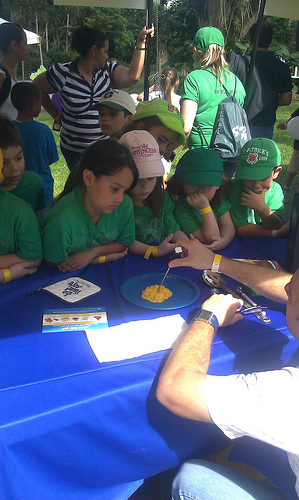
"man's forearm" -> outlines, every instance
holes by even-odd
[[[284,286],[289,282],[292,276],[291,274],[263,267],[258,265],[235,261],[224,257],[222,257],[219,269],[220,272],[227,275],[236,280],[248,286],[264,296],[273,300],[284,303],[287,303],[287,296],[284,290]]]
[[[195,321],[190,327],[188,331],[183,338],[178,340],[167,361],[160,376],[157,391],[157,399],[172,412],[183,417],[211,422],[211,419],[206,405],[204,391],[204,385],[206,378],[206,374],[209,366],[211,346],[214,338],[214,328],[210,324]]]

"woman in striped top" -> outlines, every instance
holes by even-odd
[[[98,102],[102,94],[111,88],[126,88],[135,84],[140,78],[144,64],[146,39],[147,35],[153,36],[154,30],[143,28],[138,36],[131,63],[129,68],[108,61],[109,44],[107,35],[99,29],[82,26],[75,31],[72,37],[71,46],[80,55],[74,61],[67,63],[57,63],[44,73],[38,75],[34,81],[40,88],[42,92],[42,105],[54,119],[54,124],[59,130],[62,125],[60,141],[61,149],[70,170],[75,167],[86,147],[93,142],[104,137],[98,123],[98,111],[93,109],[93,105]],[[54,94],[57,90],[60,94],[62,113],[59,113],[55,105],[50,99],[49,94]]]

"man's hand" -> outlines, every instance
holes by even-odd
[[[223,295],[225,294],[214,294],[202,304],[202,308],[215,314],[218,320],[220,326],[224,327],[233,324],[238,321],[243,319],[243,315],[238,312],[241,308],[243,304],[243,300],[234,298],[231,294]]]
[[[167,265],[172,268],[184,266],[187,267],[192,267],[199,270],[204,269],[211,269],[214,257],[214,253],[207,247],[194,238],[192,234],[190,236],[190,240],[180,240],[176,241],[176,246],[180,246],[182,248],[182,252],[180,254],[180,259],[171,260]]]
[[[241,205],[253,209],[257,211],[261,211],[265,205],[265,194],[266,190],[264,190],[260,193],[256,193],[248,188],[244,186],[244,190],[241,194],[240,201]]]

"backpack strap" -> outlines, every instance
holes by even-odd
[[[199,130],[200,134],[203,138],[206,144],[207,148],[210,148],[210,145],[209,145],[205,136],[202,128],[199,123],[197,119],[197,118],[196,116],[194,122],[196,126]]]
[[[2,65],[0,63],[0,68],[5,74],[5,78],[2,86],[0,90],[0,107],[3,105],[10,93],[11,87],[11,78],[9,73],[6,68]]]

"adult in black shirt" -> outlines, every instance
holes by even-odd
[[[292,95],[292,83],[290,71],[287,65],[275,56],[272,52],[268,50],[273,37],[273,30],[272,26],[264,22],[261,27],[255,64],[251,85],[245,106],[249,122],[252,138],[259,137],[264,137],[272,139],[274,126],[276,119],[276,111],[278,106],[286,106],[291,103]],[[235,73],[246,88],[246,80],[250,62],[252,48],[255,40],[257,23],[256,23],[249,29],[249,38],[250,48],[243,57],[233,53],[231,58],[230,67],[231,71]]]

